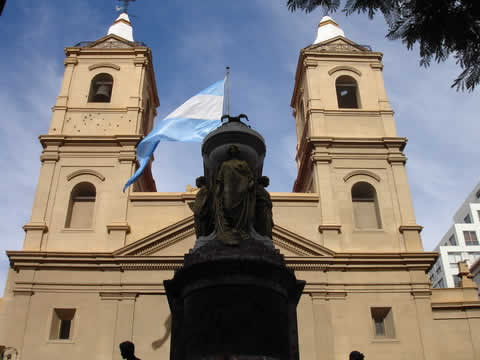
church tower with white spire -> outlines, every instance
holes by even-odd
[[[107,35],[93,42],[81,42],[65,49],[65,69],[61,88],[54,106],[48,134],[39,136],[44,150],[41,156],[42,166],[31,218],[24,228],[26,232],[25,249],[55,251],[69,250],[80,251],[92,250],[103,251],[116,249],[124,245],[129,226],[127,219],[127,194],[122,193],[122,187],[136,168],[135,146],[142,137],[151,130],[159,102],[155,81],[151,51],[144,43],[134,42],[132,25],[127,14],[122,12],[109,29]],[[149,165],[147,171],[133,188],[137,191],[156,191]]]
[[[336,251],[423,251],[419,234],[422,228],[416,224],[405,168],[406,157],[403,153],[407,140],[397,135],[391,106],[386,94],[382,73],[382,53],[373,51],[369,46],[359,45],[345,37],[344,32],[332,18],[324,16],[319,25],[316,39],[313,44],[300,51],[291,105],[294,111],[297,133],[297,155],[298,175],[294,187],[294,192],[305,192],[320,193],[319,209],[320,224],[318,228],[322,244]]]
[[[10,266],[4,297],[0,299],[0,359],[18,360],[85,359],[120,360],[119,344],[126,340],[134,342],[137,356],[143,359],[175,359],[170,353],[172,318],[164,282],[183,266],[184,256],[195,246],[195,220],[189,205],[195,199],[197,188],[175,193],[157,192],[149,165],[140,179],[125,193],[121,190],[136,168],[136,145],[150,130],[159,104],[150,48],[135,40],[129,16],[122,12],[108,30],[107,35],[93,42],[82,42],[66,49],[64,78],[53,109],[48,133],[39,137],[43,147],[40,172],[31,218],[25,226],[24,249],[7,252]],[[384,86],[382,74],[382,54],[348,39],[333,18],[323,17],[314,43],[300,51],[291,104],[297,127],[297,153],[298,175],[292,193],[270,193],[273,207],[273,243],[298,278],[306,281],[297,309],[300,360],[345,360],[353,349],[362,352],[368,360],[443,359],[480,360],[480,303],[476,287],[466,266],[460,269],[461,287],[454,289],[432,289],[427,274],[438,254],[423,251],[408,186],[403,149],[407,140],[397,135],[392,111]],[[206,318],[228,317],[234,306],[212,299],[219,311],[203,312]],[[218,358],[268,358],[249,354],[218,354]],[[246,313],[247,326],[258,326],[258,320]],[[280,290],[274,301],[287,301],[288,297]],[[208,331],[195,334],[204,339],[211,335]],[[238,292],[245,292],[244,282],[238,282]],[[252,296],[251,308],[260,306]]]

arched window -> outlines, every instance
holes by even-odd
[[[338,104],[338,108],[359,108],[358,93],[358,87],[356,81],[351,76],[342,75],[336,79],[336,89]]]
[[[65,228],[92,228],[94,208],[96,197],[96,190],[93,184],[86,182],[78,183],[72,190]]]
[[[353,212],[355,224],[355,227],[359,229],[377,229],[381,228],[381,223],[376,192],[374,187],[370,184],[366,182],[358,182],[352,187],[351,192],[353,207]]]
[[[110,102],[111,98],[112,91],[113,85],[113,78],[110,74],[104,73],[100,73],[102,74],[98,74],[92,79],[90,89],[88,100],[90,102]]]

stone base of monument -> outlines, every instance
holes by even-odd
[[[171,350],[170,360],[217,359],[275,359],[294,360],[299,358],[296,307],[304,286],[306,282],[297,280],[292,270],[287,268],[283,257],[278,251],[253,240],[242,241],[239,246],[229,246],[214,240],[185,256],[184,267],[176,272],[173,279],[164,282],[172,315]]]

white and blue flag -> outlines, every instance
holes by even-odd
[[[224,91],[225,80],[221,80],[212,85],[189,99],[160,122],[154,128],[138,145],[136,151],[137,159],[139,163],[139,167],[132,177],[128,180],[124,187],[123,191],[134,182],[142,174],[158,144],[161,141],[201,142],[206,135],[218,127],[221,123],[221,119],[223,107]]]

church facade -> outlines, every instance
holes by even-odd
[[[163,280],[171,279],[195,241],[194,220],[188,204],[194,200],[196,190],[179,193],[158,192],[149,166],[138,182],[123,194],[123,185],[136,169],[135,147],[150,130],[159,104],[150,48],[133,40],[129,18],[124,13],[113,23],[108,35],[96,41],[66,48],[64,78],[53,111],[48,134],[40,136],[42,165],[30,221],[24,226],[25,238],[23,250],[7,252],[11,264],[4,297],[0,302],[0,351],[6,359],[120,359],[118,344],[126,339],[135,342],[137,357],[144,359],[168,359],[171,321]],[[406,138],[398,136],[382,76],[382,54],[348,40],[333,19],[326,17],[320,23],[316,42],[300,51],[291,104],[296,122],[298,175],[292,193],[271,193],[274,220],[273,241],[297,276],[307,282],[298,306],[299,347],[301,359],[344,360],[353,349],[363,352],[368,360],[440,359],[480,360],[480,300],[467,268],[460,268],[461,288],[433,290],[426,274],[437,258],[437,253],[423,251],[420,235],[422,227],[416,224],[405,167]]]

